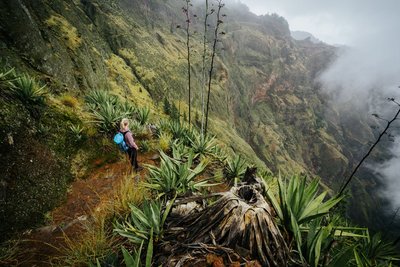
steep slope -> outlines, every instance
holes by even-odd
[[[84,166],[100,154],[110,151],[101,135],[94,133],[80,149],[64,150],[72,145],[68,138],[68,130],[61,126],[56,131],[50,130],[50,137],[44,137],[26,129],[32,126],[78,123],[90,125],[81,100],[87,92],[96,89],[107,89],[140,107],[147,106],[156,114],[162,113],[160,104],[166,98],[174,102],[180,109],[182,114],[187,112],[187,83],[185,53],[185,34],[181,27],[185,22],[179,1],[151,1],[129,0],[113,1],[82,0],[0,1],[0,54],[5,65],[30,73],[46,83],[51,95],[51,104],[54,110],[45,121],[21,123],[20,127],[13,129],[12,115],[7,116],[1,131],[2,148],[7,148],[7,154],[2,156],[6,161],[1,166],[0,171],[5,174],[1,181],[2,190],[6,193],[2,199],[2,218],[8,218],[17,215],[11,210],[3,211],[15,198],[17,194],[10,182],[14,177],[23,181],[28,175],[9,172],[13,163],[20,159],[22,167],[31,159],[20,157],[16,150],[26,154],[34,149],[30,146],[23,146],[39,136],[38,150],[48,152],[50,158],[63,166],[62,187],[39,186],[43,191],[58,192],[54,202],[48,205],[47,199],[37,208],[30,207],[17,228],[22,228],[39,220],[42,214],[56,205],[65,193],[67,181],[78,172],[82,177],[91,169]],[[256,165],[287,174],[302,172],[323,177],[324,182],[334,189],[352,162],[354,153],[360,144],[368,142],[372,134],[364,119],[356,120],[343,116],[329,106],[314,79],[334,56],[335,48],[326,45],[292,40],[286,20],[276,15],[255,16],[242,4],[230,4],[222,10],[228,16],[224,18],[223,31],[217,57],[211,96],[211,132],[235,152],[243,154]],[[201,64],[202,36],[198,33],[193,35],[193,104],[197,114],[200,110]],[[202,7],[192,7],[197,18],[193,17],[193,29],[201,32]],[[64,105],[62,99],[67,95],[77,99],[77,106],[73,108]],[[7,144],[8,136],[18,137],[19,132],[25,132],[27,137],[16,139],[16,145]],[[36,193],[27,186],[23,189],[33,200]],[[5,114],[15,107],[9,103],[0,110]],[[342,126],[343,122],[348,125],[358,124],[357,132]],[[38,217],[33,220],[28,215],[39,212]],[[35,156],[39,165],[46,162]],[[22,115],[16,119],[23,122],[26,116]],[[216,22],[210,20],[210,30]],[[6,226],[1,232],[7,232],[10,228]],[[30,182],[35,187],[38,181],[34,180]]]

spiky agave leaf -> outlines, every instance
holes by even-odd
[[[204,181],[195,181],[195,178],[201,173],[202,173],[207,165],[206,161],[201,162],[193,168],[193,153],[189,152],[187,158],[182,160],[177,160],[168,156],[164,152],[160,151],[161,162],[159,167],[152,166],[148,165],[146,166],[149,170],[149,182],[144,185],[158,191],[160,195],[169,194],[176,192],[179,193],[184,193],[190,190],[197,189],[200,185],[205,187]]]
[[[217,146],[215,137],[213,137],[202,135],[198,133],[194,133],[192,137],[188,137],[190,144],[190,145],[194,152],[196,158],[198,155],[203,156],[210,155],[214,155]]]
[[[14,81],[18,78],[15,73],[15,69],[13,68],[9,68],[11,69],[2,69],[0,72],[0,88],[4,86],[10,85],[10,83]]]
[[[150,109],[147,107],[143,107],[145,108],[138,108],[136,111],[136,117],[138,121],[141,125],[145,125],[149,119],[150,113]]]
[[[327,192],[324,192],[318,195],[318,180],[314,180],[307,185],[306,181],[306,177],[301,177],[295,176],[287,183],[283,182],[279,175],[278,181],[279,199],[277,199],[271,190],[267,190],[267,196],[273,205],[282,224],[291,236],[295,239],[300,256],[303,260],[303,256],[301,252],[302,240],[300,226],[307,223],[328,213],[330,209],[339,203],[344,197],[335,197],[323,202]]]
[[[142,209],[132,204],[130,204],[131,213],[129,218],[120,223],[116,222],[114,231],[118,233],[122,236],[126,237],[132,242],[140,245],[143,240],[148,241],[150,238],[150,229],[158,238],[162,233],[162,226],[161,201],[146,202],[143,203]]]
[[[142,241],[140,245],[139,249],[134,251],[133,255],[131,254],[122,246],[121,249],[123,253],[124,260],[126,267],[140,267],[140,263],[141,253],[143,247],[144,241]]]
[[[234,181],[234,185],[236,186],[238,182],[243,176],[246,170],[246,161],[239,155],[234,155],[236,156],[232,159],[226,161],[225,174],[227,178]]]
[[[118,101],[118,100],[117,96],[113,95],[108,91],[104,90],[91,90],[85,97],[85,102],[91,106],[95,108],[96,108],[102,105],[107,102],[111,103],[113,105],[117,105]]]
[[[40,86],[38,82],[32,77],[27,74],[23,74],[9,84],[11,85],[10,89],[11,93],[14,97],[18,99],[25,105],[29,107],[34,105],[43,106],[45,105],[45,98],[48,93],[45,89],[46,86]]]
[[[92,121],[99,127],[100,131],[107,133],[112,133],[118,129],[118,124],[122,119],[128,115],[125,111],[121,110],[118,106],[111,101],[105,101],[95,108],[91,110],[92,114]]]

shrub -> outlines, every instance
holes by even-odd
[[[79,102],[78,102],[77,98],[74,97],[70,95],[63,95],[61,98],[61,103],[65,106],[72,108],[76,108],[77,107]]]
[[[172,135],[171,134],[162,132],[160,135],[159,140],[159,147],[161,151],[166,152],[170,150],[171,146],[172,139]]]

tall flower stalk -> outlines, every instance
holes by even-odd
[[[208,6],[208,0],[205,0],[205,15],[204,22],[203,43],[202,64],[202,73],[201,94],[201,135],[203,136],[204,132],[205,114],[205,94],[204,90],[206,86],[206,64],[207,44],[207,31],[208,25],[207,20],[208,22],[208,16],[212,14],[213,10],[209,13]]]
[[[186,4],[186,6],[182,8],[182,9],[186,16],[186,37],[187,57],[187,62],[188,68],[187,66],[188,76],[188,105],[189,107],[188,118],[189,126],[191,123],[191,58],[190,53],[191,55],[190,43],[191,39],[190,38],[190,26],[191,22],[190,17],[190,12],[191,0],[185,0]]]
[[[209,72],[208,83],[207,103],[206,105],[205,122],[204,135],[208,134],[207,133],[208,128],[209,110],[210,95],[211,89],[212,75],[214,68],[214,63],[216,52],[216,46],[218,41],[219,31],[220,26],[223,22],[221,19],[221,9],[224,7],[223,0],[217,0],[218,4],[217,15],[216,17],[217,21],[214,32],[214,37],[212,49],[211,60]]]

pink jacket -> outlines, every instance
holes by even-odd
[[[138,150],[138,147],[134,140],[132,133],[129,131],[125,134],[125,138],[124,138],[126,143],[129,147],[134,148],[137,150]]]

